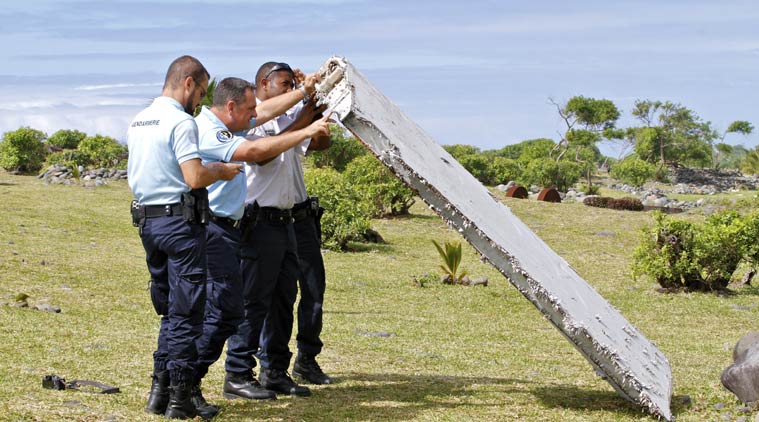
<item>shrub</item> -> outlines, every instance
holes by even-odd
[[[6,132],[0,145],[0,166],[9,171],[16,171],[26,173],[31,173],[39,171],[45,159],[45,152],[43,141],[46,137],[45,133],[41,131],[27,127],[23,127],[15,131]]]
[[[345,250],[349,240],[361,240],[366,232],[370,229],[370,219],[372,206],[360,192],[338,172],[333,169],[326,168],[324,169],[311,169],[305,173],[305,179],[310,195],[319,197],[320,203],[325,210],[321,221],[322,237],[325,247],[338,250]]]
[[[583,204],[594,207],[603,208],[608,208],[609,203],[613,198],[608,197],[594,196],[590,196],[583,199]]]
[[[511,181],[517,180],[521,174],[521,170],[516,160],[498,156],[496,156],[490,161],[489,170],[489,185],[505,184]]]
[[[407,214],[409,209],[414,202],[414,192],[399,179],[383,164],[377,158],[370,154],[366,154],[351,161],[343,174],[345,180],[350,182],[365,197],[366,201],[373,205],[372,215],[376,217]]]
[[[653,179],[656,175],[656,167],[653,165],[635,156],[633,157],[629,157],[621,161],[612,167],[609,175],[622,182],[634,186],[642,186],[645,182]]]
[[[101,135],[96,135],[85,138],[81,141],[78,148],[80,152],[89,158],[89,164],[99,167],[109,167],[116,166],[121,161],[127,150],[125,146],[119,143],[116,139]]]
[[[567,161],[556,161],[550,158],[543,158],[531,161],[524,170],[521,177],[521,182],[526,185],[537,185],[543,187],[554,187],[560,191],[565,191],[579,180],[582,174],[582,166],[578,163]]]
[[[315,151],[309,154],[308,158],[312,166],[318,168],[330,167],[340,172],[344,171],[348,164],[354,159],[368,153],[366,148],[357,138],[346,136],[345,131],[342,127],[335,125],[330,125],[330,147],[322,151]]]
[[[468,154],[457,157],[455,157],[463,167],[479,181],[486,185],[490,184],[489,169],[489,160],[481,154]]]
[[[78,150],[64,150],[49,154],[46,159],[45,164],[47,167],[58,164],[73,168],[89,165],[90,159],[88,155]]]
[[[462,247],[461,242],[445,242],[445,248],[441,247],[436,241],[432,240],[432,241],[443,261],[443,265],[440,266],[444,273],[446,284],[463,284],[464,277],[466,276],[466,271],[462,270],[459,274],[459,268],[462,258]]]
[[[643,211],[644,207],[643,203],[637,198],[627,197],[622,198],[612,199],[608,203],[607,207],[611,209],[620,210],[639,211]]]
[[[86,134],[77,130],[59,130],[52,134],[46,141],[47,144],[51,146],[63,149],[76,149],[81,141],[86,138]]]
[[[655,224],[642,230],[640,243],[634,252],[633,275],[646,274],[658,282],[662,287],[671,289],[704,290],[722,289],[726,287],[741,261],[756,263],[758,249],[755,244],[759,231],[759,214],[755,213],[743,218],[733,210],[712,215],[702,225],[672,219],[662,213],[654,213]]]

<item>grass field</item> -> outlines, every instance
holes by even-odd
[[[413,280],[429,273],[438,277],[439,256],[430,241],[461,240],[458,235],[420,203],[408,217],[373,221],[373,225],[388,243],[379,245],[359,245],[350,253],[325,252],[328,277],[321,366],[338,381],[330,386],[315,386],[311,398],[284,398],[271,402],[228,401],[222,398],[223,365],[214,365],[204,383],[205,397],[223,409],[215,421],[385,421],[404,420],[427,421],[619,421],[654,420],[618,396],[609,384],[595,376],[589,364],[539,312],[467,245],[462,266],[474,277],[489,277],[489,287],[448,286],[433,281],[419,288]],[[127,211],[131,195],[125,182],[94,188],[42,184],[37,178],[0,174],[0,302],[10,303],[0,307],[0,421],[157,421],[163,419],[143,412],[149,384],[158,320],[149,301],[144,253]],[[553,204],[505,198],[506,204],[669,357],[674,379],[673,411],[679,421],[733,420],[754,415],[738,412],[735,397],[720,385],[719,374],[730,362],[732,345],[745,333],[756,329],[759,312],[759,289],[733,287],[733,294],[659,294],[650,280],[630,278],[629,265],[640,227],[651,222],[650,214],[595,209],[578,204]],[[107,395],[42,389],[41,378],[48,374],[99,381],[120,387],[121,394]],[[14,307],[14,295],[28,293],[30,308]],[[62,307],[59,314],[31,309],[42,302]],[[698,214],[677,217],[699,219]]]

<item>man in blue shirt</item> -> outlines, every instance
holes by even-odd
[[[129,150],[128,181],[135,198],[132,207],[133,222],[138,226],[151,278],[151,300],[156,311],[161,317],[157,348],[154,354],[153,382],[146,411],[172,418],[193,418],[198,413],[191,400],[192,387],[197,359],[196,341],[201,335],[205,303],[206,261],[206,237],[202,205],[206,199],[205,187],[218,180],[230,180],[243,170],[239,164],[212,162],[202,165],[199,155],[197,125],[190,114],[204,96],[208,85],[209,73],[195,57],[183,56],[172,62],[167,72],[162,95],[134,118],[128,130],[127,139]]]
[[[250,293],[243,284],[240,268],[241,227],[248,228],[256,222],[251,221],[252,215],[244,213],[246,190],[246,174],[241,174],[231,180],[215,183],[208,188],[212,216],[208,227],[207,246],[209,284],[207,306],[203,335],[198,343],[199,350],[198,381],[204,376],[210,365],[218,359],[227,338],[234,333],[244,318],[243,301]],[[302,90],[292,91],[290,95],[257,105],[252,84],[239,78],[226,78],[216,86],[212,108],[203,107],[196,119],[200,135],[200,150],[203,160],[211,161],[250,162],[266,162],[310,137],[330,131],[325,118],[302,129],[261,141],[254,142],[233,134],[249,129],[252,118],[258,115],[255,121],[256,126],[283,112],[315,90],[317,75],[309,75],[305,80]],[[261,387],[250,368],[228,372],[224,385],[224,396],[228,398],[275,399],[274,393]]]

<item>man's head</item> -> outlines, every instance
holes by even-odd
[[[254,86],[249,82],[240,78],[230,77],[219,82],[214,91],[212,110],[227,127],[230,131],[235,132],[241,131],[250,128],[250,119],[256,116],[255,108],[256,104],[254,93]]]
[[[256,74],[256,95],[259,99],[264,100],[289,92],[295,88],[295,74],[291,67],[286,63],[268,62],[262,65]]]
[[[204,66],[196,58],[186,55],[176,59],[171,63],[167,72],[163,89],[164,94],[177,100],[188,114],[192,114],[193,110],[199,105],[207,90],[210,76]]]

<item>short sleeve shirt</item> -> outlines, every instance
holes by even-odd
[[[200,138],[199,144],[200,154],[203,162],[231,162],[233,154],[241,144],[247,140],[243,137],[234,135],[228,130],[226,126],[209,108],[204,106],[195,120],[197,124]],[[213,214],[220,217],[227,217],[239,220],[243,215],[246,191],[244,171],[229,181],[219,180],[208,187],[210,208]]]
[[[184,179],[180,165],[186,161],[199,158],[197,127],[192,117],[184,111],[183,107],[173,98],[163,96],[155,99],[152,104],[138,114],[130,124],[127,134],[127,142],[129,151],[128,170],[128,182],[136,200],[142,205],[162,205],[180,203],[182,193],[190,190]]]
[[[307,198],[301,162],[301,158],[307,151],[311,139],[306,139],[300,144],[282,153],[264,165],[252,164],[246,164],[247,182],[247,203],[257,202],[259,206],[286,209],[292,208],[294,204],[305,201]],[[284,114],[249,131],[246,138],[253,141],[264,137],[277,135],[295,121],[295,117],[303,106],[299,103]]]

